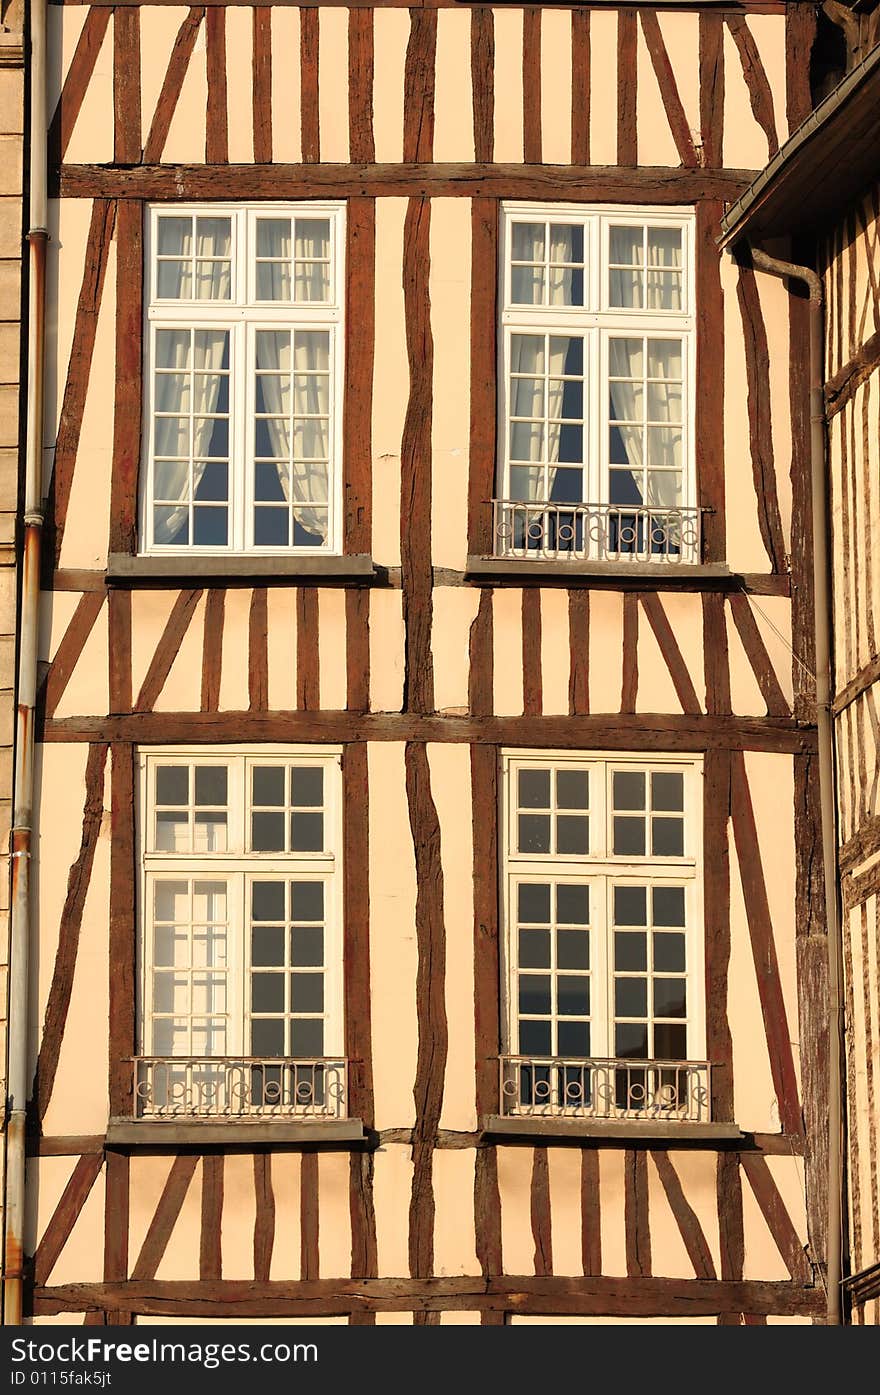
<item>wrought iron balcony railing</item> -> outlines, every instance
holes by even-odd
[[[493,500],[495,556],[527,560],[561,560],[628,564],[639,563],[671,565],[699,563],[701,555],[701,509],[692,508],[658,508],[585,503],[581,504]]]
[[[141,1057],[133,1058],[135,1116],[141,1119],[205,1119],[212,1120],[277,1117],[343,1119],[347,1117],[348,1083],[347,1060],[339,1058],[302,1059]]]
[[[507,1056],[501,1058],[501,1110],[506,1115],[554,1116],[603,1120],[623,1120],[711,1122],[711,1065],[707,1062],[646,1060]]]

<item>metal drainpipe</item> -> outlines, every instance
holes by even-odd
[[[47,226],[46,125],[46,0],[30,0],[30,15],[29,233],[28,373],[26,446],[15,753],[10,942],[8,1093],[3,1324],[21,1325],[24,1270],[25,1162],[28,1047],[28,958],[30,923],[32,818],[34,775],[34,735],[42,527],[42,454],[44,375],[44,326]]]
[[[823,390],[823,295],[821,279],[812,269],[772,257],[760,248],[750,247],[754,267],[775,276],[803,281],[809,288],[811,465],[816,672],[816,709],[828,965],[828,1116],[829,1138],[827,1184],[827,1322],[831,1325],[842,1325],[841,1293],[842,1265],[843,1179],[842,1013],[841,1008],[842,961],[841,923],[838,888],[836,808],[832,712],[831,657],[832,624],[829,526],[827,497],[825,420]]]

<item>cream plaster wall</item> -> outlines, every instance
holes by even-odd
[[[464,569],[466,563],[470,417],[470,356],[471,200],[460,197],[432,199],[431,208],[429,287],[434,354],[432,441],[432,558],[434,566]],[[462,20],[466,15],[441,10]]]

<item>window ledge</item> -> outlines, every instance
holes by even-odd
[[[621,1139],[632,1143],[674,1140],[682,1145],[688,1142],[707,1143],[744,1142],[745,1136],[735,1124],[651,1120],[579,1119],[574,1117],[490,1115],[484,1121],[483,1132],[486,1136],[520,1138],[574,1138]]]
[[[691,587],[722,582],[735,587],[740,586],[740,577],[725,565],[716,564],[605,562],[570,561],[561,559],[533,559],[468,555],[465,574],[469,579],[522,580],[533,578],[561,578],[569,585],[581,579],[586,582],[607,579],[612,581],[615,587],[624,588],[629,581],[636,587],[654,589],[679,585]]]
[[[106,581],[108,585],[171,582],[177,585],[188,580],[264,582],[304,579],[328,582],[338,581],[371,580],[375,575],[373,560],[368,554],[337,556],[244,555],[214,556],[180,554],[173,556],[148,556],[111,553],[108,558]]]
[[[226,1147],[241,1144],[283,1144],[350,1145],[367,1142],[362,1120],[358,1118],[319,1120],[297,1119],[231,1119],[226,1121],[185,1119],[165,1120],[141,1120],[130,1118],[111,1118],[108,1124],[106,1140],[108,1146],[145,1147],[218,1144]]]

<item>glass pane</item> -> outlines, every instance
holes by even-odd
[[[327,218],[296,218],[296,229],[295,255],[298,260],[328,259],[330,255],[330,224]]]
[[[526,1056],[548,1056],[551,1052],[551,1025],[549,1021],[520,1021],[518,1026],[519,1044],[519,1053]]]
[[[295,926],[292,932],[291,941],[291,964],[298,967],[321,966],[324,962],[323,930],[322,926]]]
[[[323,817],[322,813],[300,813],[296,812],[291,815],[291,851],[322,851],[324,846]]]
[[[157,500],[182,501],[188,499],[190,481],[189,462],[156,461],[154,468],[154,495]]]
[[[183,458],[189,457],[190,447],[190,418],[186,416],[170,416],[166,417],[156,417],[154,421],[154,450],[156,455]]]
[[[645,808],[646,802],[646,787],[645,776],[644,772],[616,771],[613,775],[613,802],[615,810],[640,810]]]
[[[649,466],[660,466],[680,468],[682,455],[682,434],[680,428],[674,427],[650,425],[647,429],[647,462]]]
[[[294,973],[291,977],[291,1010],[295,1012],[313,1013],[323,1011],[324,999],[324,981],[323,974],[317,973],[300,974]]]
[[[257,926],[252,928],[251,949],[251,961],[254,966],[283,966],[285,961],[285,934],[282,926]]]
[[[647,969],[647,938],[645,934],[636,932],[618,932],[614,935],[614,954],[615,969],[622,972],[636,972]]]
[[[257,370],[273,370],[290,373],[290,333],[285,331],[270,331],[258,330],[255,336],[255,354]]]
[[[549,1014],[551,1009],[551,980],[548,975],[532,974],[519,974],[519,1011],[523,1014],[532,1015]]]
[[[684,803],[684,782],[682,773],[668,772],[653,772],[651,778],[651,802],[653,810],[674,811],[683,811]]]
[[[517,377],[511,379],[511,416],[516,417],[534,418],[542,416],[544,411],[544,378],[528,377]]]
[[[533,223],[515,222],[512,226],[512,260],[517,261],[543,261],[544,257],[545,224],[538,222]]]
[[[285,768],[279,767],[255,767],[252,772],[252,796],[254,805],[263,806],[283,806],[285,801]]]
[[[158,506],[154,510],[154,540],[157,545],[168,546],[174,545],[181,546],[189,542],[189,516],[186,508]]]
[[[513,266],[511,270],[511,301],[516,304],[539,305],[543,302],[543,284],[544,276],[542,266]]]
[[[296,373],[329,371],[329,332],[316,331],[297,331],[295,335],[293,368]]]
[[[556,906],[557,922],[564,924],[585,925],[589,923],[589,886],[583,885],[558,884],[556,890]]]
[[[520,968],[549,968],[551,963],[551,948],[549,931],[543,930],[521,930],[519,932],[519,955],[518,960]]]
[[[323,770],[319,767],[296,767],[291,770],[291,804],[295,807],[323,807]]]
[[[158,369],[180,370],[188,368],[190,360],[191,338],[189,330],[164,330],[157,330],[155,339],[156,365]]]
[[[518,803],[520,808],[527,809],[548,809],[550,805],[550,770],[519,770],[518,775]]]
[[[196,330],[193,337],[193,347],[194,369],[201,371],[216,373],[229,370],[229,332],[225,330]],[[197,400],[197,408],[205,407],[210,395],[207,388],[204,388],[205,396],[203,400]],[[197,380],[195,389],[200,390],[200,386]]]
[[[162,805],[187,805],[189,796],[189,771],[187,766],[158,766],[156,772],[156,803]]]
[[[512,422],[510,426],[510,455],[513,460],[538,462],[544,460],[544,428],[542,422]]]
[[[556,826],[557,844],[556,851],[563,855],[587,855],[589,851],[589,818],[581,816],[561,815],[557,817]]]
[[[328,264],[319,262],[297,261],[295,267],[294,289],[296,301],[309,303],[326,302],[330,297],[330,269]]]
[[[229,217],[199,216],[196,220],[196,257],[210,257],[229,258],[231,249],[231,221]]]
[[[683,927],[685,923],[685,895],[683,887],[671,887],[659,886],[653,888],[652,898],[653,902],[653,922],[655,926]]]
[[[590,1011],[590,979],[584,976],[572,976],[558,975],[556,980],[557,990],[557,1010],[560,1015],[569,1016],[588,1016]]]
[[[201,812],[194,814],[193,849],[197,852],[212,852],[225,851],[227,844],[227,825],[225,812]]]
[[[155,411],[163,413],[187,413],[190,409],[190,379],[185,373],[166,372],[162,373],[157,372],[155,380]]]
[[[287,218],[258,218],[256,225],[256,253],[257,257],[280,258],[291,258],[291,220]]]
[[[654,1055],[656,1059],[681,1060],[687,1060],[687,1028],[685,1024],[657,1023],[654,1027]]]
[[[647,308],[651,310],[660,310],[674,311],[682,309],[682,280],[680,272],[661,271],[649,268],[646,275],[647,291]]]
[[[256,851],[284,851],[284,813],[253,813],[252,818],[252,848]]]
[[[193,916],[195,921],[201,923],[224,921],[226,913],[226,883],[222,881],[198,881],[193,883]]]
[[[155,927],[153,945],[153,962],[156,967],[184,967],[188,964],[189,954],[189,939],[187,931],[170,925],[160,925]]]
[[[682,411],[682,390],[680,384],[670,383],[649,383],[647,397],[647,417],[649,421],[661,423],[670,422],[677,423],[681,421]]]
[[[521,923],[545,925],[550,924],[550,886],[545,884],[520,883],[518,887],[518,918]]]
[[[645,980],[641,978],[616,978],[615,983],[615,1017],[645,1017],[647,1013],[647,985]]]
[[[612,307],[619,308],[642,308],[642,275],[640,271],[611,268],[609,275],[609,302]]]
[[[643,249],[643,229],[638,227],[618,225],[610,227],[609,254],[609,261],[613,264],[622,264],[628,266],[641,266],[644,258]]]
[[[196,299],[203,301],[229,300],[231,294],[231,264],[226,261],[196,261]]]
[[[157,270],[157,294],[160,299],[192,299],[192,286],[191,263],[187,261],[163,261],[158,263]]]
[[[611,419],[615,421],[639,423],[644,419],[644,396],[642,387],[639,383],[612,382],[610,389],[610,401],[609,414]],[[627,459],[635,463],[640,463],[640,455],[633,456],[634,442],[624,435],[624,443],[633,448],[627,450]],[[638,436],[639,444],[642,437]]]
[[[561,969],[574,969],[589,970],[589,936],[587,932],[572,930],[559,930],[556,937],[557,947],[557,966]]]
[[[646,852],[645,839],[645,822],[643,818],[620,817],[616,816],[613,821],[613,854],[619,856],[644,856]]]
[[[256,546],[289,546],[289,516],[286,508],[257,508],[254,512],[254,542]]]
[[[614,889],[614,924],[625,926],[645,926],[647,922],[646,888],[638,886],[628,886],[616,885]]]
[[[275,973],[262,973],[256,972],[251,974],[251,1010],[260,1013],[284,1011],[284,975]]]
[[[551,266],[549,270],[548,295],[549,304],[553,306],[582,306],[584,299],[584,277],[582,269]]]
[[[188,216],[162,216],[157,219],[157,254],[162,255],[189,257],[192,251],[192,218]]]
[[[252,918],[256,920],[283,920],[285,916],[284,884],[279,882],[260,882],[252,883],[251,900],[251,908]]]
[[[520,814],[518,821],[519,828],[518,845],[518,851],[540,854],[550,852],[550,815],[532,815]]]
[[[648,267],[678,268],[682,267],[682,230],[677,228],[652,227],[648,229]]]
[[[295,1021],[291,1023],[291,1054],[297,1058],[304,1058],[321,1057],[324,1053],[324,1032],[323,1023],[320,1019],[306,1020]]]
[[[684,934],[654,934],[653,945],[654,971],[673,972],[684,972],[686,967],[686,944]]]
[[[285,1025],[283,1020],[254,1020],[251,1024],[251,1050],[253,1055],[260,1057],[280,1057],[285,1055]],[[283,978],[278,974],[279,981],[283,984]]]
[[[196,766],[195,771],[195,804],[203,806],[225,806],[227,799],[227,768],[220,766]]]
[[[646,1059],[648,1055],[648,1046],[647,1025],[638,1023],[618,1023],[615,1028],[615,1044],[614,1055],[621,1058],[640,1059]]]
[[[291,917],[297,921],[319,921],[323,919],[324,886],[322,882],[295,882],[291,884],[292,902]]]
[[[189,1004],[189,976],[163,971],[154,972],[152,1010],[158,1013],[175,1013],[179,1016],[187,1015]]]
[[[683,819],[677,818],[655,817],[652,821],[652,853],[656,856],[670,856],[679,857],[684,855]]]
[[[225,546],[228,540],[227,513],[226,509],[208,508],[195,508],[193,514],[193,540],[196,545],[203,546]]]
[[[512,334],[510,339],[511,373],[532,375],[541,374],[545,371],[545,341],[543,335]]]
[[[682,381],[682,348],[680,340],[650,339],[647,342],[647,378],[671,381]]]
[[[556,778],[557,804],[558,808],[573,809],[588,809],[588,773],[584,771],[558,771]]]
[[[558,1055],[567,1058],[589,1057],[590,1053],[590,1026],[588,1022],[570,1021],[560,1021],[558,1025]],[[582,1071],[578,1071],[576,1078],[567,1082],[566,1097],[572,1104],[583,1102]]]
[[[263,301],[291,301],[292,285],[290,266],[287,262],[259,262],[256,267],[256,299]]]
[[[188,814],[181,812],[161,811],[156,814],[156,851],[180,852],[187,850],[189,843],[189,833]]]

